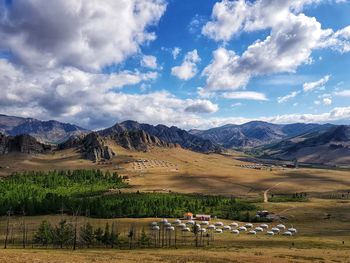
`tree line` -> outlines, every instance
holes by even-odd
[[[136,218],[147,217],[182,217],[185,212],[205,213],[228,219],[243,220],[249,217],[249,221],[255,219],[248,213],[257,209],[255,205],[232,197],[182,194],[174,193],[133,193],[107,192],[111,189],[120,189],[128,186],[117,173],[103,172],[99,170],[68,170],[66,171],[28,172],[15,174],[0,181],[0,215],[6,215],[9,211],[13,214],[40,215],[63,213],[71,214],[79,210],[82,215],[101,218],[132,217]]]

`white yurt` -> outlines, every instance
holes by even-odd
[[[182,228],[186,228],[186,224],[185,223],[181,223],[177,225],[178,227]]]
[[[216,228],[216,226],[211,224],[211,226],[210,224],[207,228],[211,230],[217,229]]]
[[[239,230],[235,229],[230,232],[233,234],[239,235],[238,234],[240,233]]]
[[[274,235],[274,232],[272,231],[267,231],[266,234],[272,236]]]
[[[288,231],[294,234],[298,232],[297,231],[295,228],[289,228]]]
[[[223,230],[231,230],[231,227],[227,225],[225,225],[224,227],[223,225]]]
[[[238,230],[241,232],[244,231],[247,231],[247,228],[243,226],[241,228],[240,226]]]
[[[216,229],[215,232],[218,233],[222,233],[224,231],[221,229]]]
[[[280,229],[286,229],[285,225],[281,224],[278,224],[276,227]]]
[[[283,236],[292,236],[292,233],[289,231],[287,231],[283,233]]]
[[[252,230],[247,233],[250,235],[256,235],[256,231]]]
[[[264,230],[264,229],[260,227],[256,227],[255,230],[257,232],[263,232]]]
[[[177,225],[181,223],[181,220],[180,219],[176,219],[174,222],[174,224],[176,224]]]
[[[261,224],[260,227],[264,229],[267,229],[269,226],[266,224]]]
[[[271,228],[271,231],[275,233],[277,233],[281,231],[279,230],[281,229],[275,227]]]
[[[160,227],[158,226],[152,226],[151,230],[155,231],[159,231],[160,229]]]
[[[221,222],[217,222],[216,221],[215,226],[222,226],[225,225]]]
[[[252,228],[253,226],[253,224],[249,223],[245,224],[245,227],[248,228]]]
[[[238,227],[238,223],[234,222],[232,222],[232,224],[231,222],[229,226],[234,227],[234,228]]]

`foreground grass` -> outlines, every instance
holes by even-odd
[[[14,249],[0,250],[0,262],[5,263],[9,262],[13,263],[28,262],[34,262],[38,263],[45,262],[72,262],[76,263],[85,262],[115,262],[126,263],[141,262],[145,263],[152,262],[167,262],[165,263],[192,262],[216,263],[223,262],[282,262],[350,262],[348,251],[347,249],[307,249],[259,247],[261,248],[251,248],[211,249],[180,249],[176,250],[162,249],[126,250],[80,250],[76,251],[66,250],[34,249],[30,250]]]

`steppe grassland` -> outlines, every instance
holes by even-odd
[[[296,169],[278,168],[258,170],[240,167],[244,162],[234,159],[240,155],[236,153],[226,155],[197,153],[179,148],[166,149],[162,148],[155,148],[148,152],[130,151],[111,143],[111,147],[118,155],[111,161],[100,165],[87,160],[80,159],[79,153],[69,150],[61,151],[44,155],[37,155],[33,156],[19,155],[15,157],[11,155],[1,157],[0,164],[0,175],[4,176],[16,171],[33,170],[74,169],[85,169],[98,168],[104,170],[117,171],[120,175],[124,175],[130,178],[131,191],[169,191],[187,193],[220,194],[256,198],[260,198],[264,190],[274,187],[271,192],[291,193],[298,192],[327,192],[346,191],[350,189],[350,171],[319,169]],[[160,163],[166,163],[170,165],[137,169],[133,168],[135,161],[140,159],[156,161]]]

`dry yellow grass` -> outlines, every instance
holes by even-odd
[[[110,146],[117,154],[109,164],[99,165],[86,160],[79,159],[79,154],[70,149],[45,155],[30,156],[26,155],[13,155],[1,156],[0,163],[0,175],[7,175],[15,171],[34,170],[96,168],[117,171],[122,175],[130,176],[130,183],[133,187],[131,191],[169,191],[189,193],[221,194],[241,196],[246,197],[250,196],[255,197],[262,196],[263,191],[277,184],[270,193],[277,192],[289,193],[300,192],[323,192],[346,191],[350,190],[350,171],[342,171],[322,169],[288,169],[274,168],[271,172],[269,169],[258,170],[240,167],[243,162],[233,159],[238,153],[233,155],[201,154],[179,148],[155,148],[148,152],[129,151],[110,142]],[[169,163],[173,166],[141,169],[134,169],[131,162],[138,159],[157,160]]]
[[[65,169],[86,169],[95,168],[114,171],[129,176],[132,188],[126,191],[149,191],[216,194],[222,194],[240,196],[244,198],[262,198],[264,190],[273,187],[269,193],[291,193],[298,192],[325,193],[346,192],[350,190],[350,172],[324,169],[289,169],[257,170],[240,167],[244,163],[234,159],[239,153],[231,153],[231,155],[201,154],[178,148],[170,149],[156,148],[148,152],[129,151],[113,144],[109,144],[118,155],[110,162],[100,165],[79,158],[79,154],[71,150],[62,151],[46,155],[9,155],[0,157],[0,176],[5,176],[15,171]],[[244,235],[235,238],[230,232],[215,236],[215,246],[204,249],[185,248],[177,249],[151,249],[127,251],[122,250],[80,250],[76,251],[60,250],[16,249],[0,250],[0,262],[151,262],[349,262],[350,236],[350,200],[329,200],[312,198],[306,202],[258,203],[260,207],[287,217],[286,225],[296,227],[299,232],[297,236],[290,238],[279,236],[271,238],[263,235],[255,237]],[[105,222],[118,222],[122,235],[126,236],[131,223],[135,223],[140,228],[148,225],[152,218],[138,219],[95,219],[79,218],[80,224],[89,220],[94,226],[104,226]],[[62,216],[53,215],[40,217],[26,217],[27,224],[34,231],[42,220],[46,219],[55,224],[60,220]],[[167,163],[172,165],[144,166],[140,169],[134,169],[134,161],[140,159],[157,160],[161,163]],[[12,223],[20,230],[21,218],[13,218]],[[5,219],[3,216],[0,220],[0,229],[4,229]],[[326,219],[329,213],[331,219]],[[20,235],[16,238],[20,241]]]
[[[83,262],[104,262],[109,263],[113,262],[128,263],[144,263],[155,262],[170,263],[189,262],[197,263],[242,262],[269,262],[273,263],[296,262],[337,262],[345,263],[350,262],[348,251],[337,249],[299,249],[277,248],[262,247],[255,249],[246,249],[242,248],[238,249],[217,249],[213,250],[203,249],[181,249],[177,250],[161,249],[133,250],[129,251],[111,250],[80,250],[76,251],[60,250],[21,250],[0,250],[0,263],[16,263],[33,262],[38,263],[55,262],[59,263],[66,262],[78,263]]]

